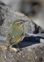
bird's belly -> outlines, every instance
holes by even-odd
[[[21,41],[22,37],[21,35],[20,37],[16,37],[11,40],[11,44],[15,44],[15,45]]]

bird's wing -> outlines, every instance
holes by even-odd
[[[11,44],[14,45],[14,44],[17,45],[21,40],[23,36],[20,36],[16,41]],[[13,39],[12,40],[13,42]]]

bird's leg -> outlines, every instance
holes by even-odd
[[[9,47],[11,46],[7,46],[7,50],[9,50]]]
[[[20,49],[16,52],[18,52],[22,50],[18,45],[17,43],[17,47]]]

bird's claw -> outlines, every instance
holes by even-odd
[[[21,51],[22,51],[21,47],[20,49],[15,52],[17,53]]]

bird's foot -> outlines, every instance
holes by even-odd
[[[7,50],[9,50],[9,47],[11,46],[7,46]]]
[[[12,47],[11,45],[10,48],[10,49],[16,52],[17,52],[17,49]]]
[[[22,51],[21,47],[20,49],[15,52],[17,53],[21,51]]]
[[[9,48],[16,52],[17,53],[23,50],[21,48],[19,49],[14,48],[10,46]]]

